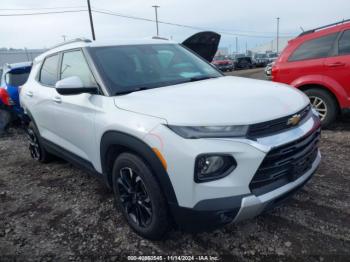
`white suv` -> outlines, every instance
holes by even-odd
[[[296,89],[280,84],[223,75],[195,52],[205,55],[209,61],[214,54],[219,40],[214,33],[201,33],[182,45],[160,39],[106,43],[79,40],[55,47],[35,59],[29,79],[20,92],[21,103],[29,120],[28,131],[30,153],[35,160],[47,163],[51,154],[60,156],[81,166],[101,178],[114,191],[116,199],[128,223],[138,234],[151,239],[161,238],[173,225],[193,231],[208,230],[224,224],[253,217],[280,203],[308,181],[320,163],[318,144],[320,133],[320,121],[305,95]]]

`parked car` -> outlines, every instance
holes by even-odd
[[[237,69],[249,69],[254,67],[254,65],[251,57],[247,56],[243,56],[245,57],[239,57],[235,58],[234,63],[234,68]]]
[[[265,56],[267,56],[266,58],[266,62],[269,63],[275,62],[278,58],[278,54],[276,53],[269,53]]]
[[[268,59],[266,54],[264,53],[256,53],[258,54],[254,54],[253,58],[253,62],[256,67],[265,67],[268,63]]]
[[[269,79],[271,79],[271,75],[272,67],[274,63],[274,62],[270,63],[265,67],[264,73],[265,71],[265,76]]]
[[[310,30],[290,41],[272,68],[272,80],[289,84],[305,92],[309,97],[313,106],[316,108],[321,118],[323,126],[329,126],[341,111],[350,111],[350,26],[350,20],[337,23]]]
[[[3,66],[0,81],[0,110],[2,110],[2,118],[1,122],[0,129],[4,129],[10,121],[23,116],[23,111],[20,105],[19,98],[19,87],[25,83],[29,75],[31,68],[31,62],[24,62],[22,63],[7,64]]]
[[[228,71],[232,71],[234,70],[234,66],[233,61],[228,58],[229,57],[221,56],[217,56],[213,58],[212,64],[215,66],[221,71],[223,72]]]
[[[20,94],[22,105],[28,118],[29,149],[34,161],[47,162],[51,153],[60,156],[85,168],[105,182],[114,192],[116,200],[124,217],[132,229],[142,236],[152,239],[158,239],[165,235],[173,224],[182,229],[194,231],[210,230],[221,225],[253,217],[278,204],[303,186],[312,176],[320,162],[318,143],[320,135],[320,121],[305,95],[292,88],[265,81],[225,76],[208,63],[215,54],[218,42],[214,41],[207,46],[207,61],[196,54],[208,39],[217,38],[217,35],[206,32],[190,38],[186,46],[163,40],[116,41],[107,43],[98,41],[78,40],[62,44],[37,57],[30,75]]]

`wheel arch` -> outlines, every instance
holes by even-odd
[[[36,128],[38,128],[33,116],[29,110],[27,109],[26,109],[23,115],[23,121],[26,126],[29,125],[30,122],[34,122],[32,123],[34,124]]]
[[[309,87],[318,88],[328,91],[335,99],[340,109],[341,108],[348,107],[348,100],[347,98],[348,96],[344,88],[335,80],[327,76],[315,75],[309,75],[298,78],[291,83],[292,87],[293,86],[304,91],[305,90],[311,88]]]
[[[329,95],[330,94],[336,103],[337,105],[337,110],[339,111],[341,107],[339,100],[335,93],[330,89],[327,86],[319,84],[306,84],[298,87],[298,89],[304,92],[307,90],[312,89],[318,89],[326,91]]]
[[[103,134],[101,139],[100,148],[100,152],[102,172],[108,185],[112,188],[112,170],[115,159],[123,152],[130,152],[135,154],[142,158],[149,166],[155,175],[155,176],[161,187],[163,194],[166,198],[168,203],[177,204],[177,199],[171,182],[168,174],[161,162],[157,156],[152,149],[144,142],[138,138],[128,134],[117,131],[108,131]]]

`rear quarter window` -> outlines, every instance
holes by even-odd
[[[54,55],[53,55],[46,58],[45,59],[41,68],[39,78],[39,82],[45,85],[50,86],[54,86],[58,80],[58,76],[57,72],[58,68],[59,56],[58,54]]]
[[[295,50],[291,55],[288,60],[289,61],[295,61],[306,60],[322,58],[329,56],[331,50],[338,33],[335,33],[317,38],[310,40],[307,41],[303,43],[298,47]]]
[[[346,30],[348,31],[345,31],[339,40],[338,47],[338,54],[341,55],[349,55],[350,53],[350,30]]]

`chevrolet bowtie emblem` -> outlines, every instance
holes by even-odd
[[[297,125],[300,121],[301,119],[301,115],[299,114],[295,114],[297,115],[294,115],[290,118],[288,119],[287,124],[287,125],[291,125],[293,126]]]

